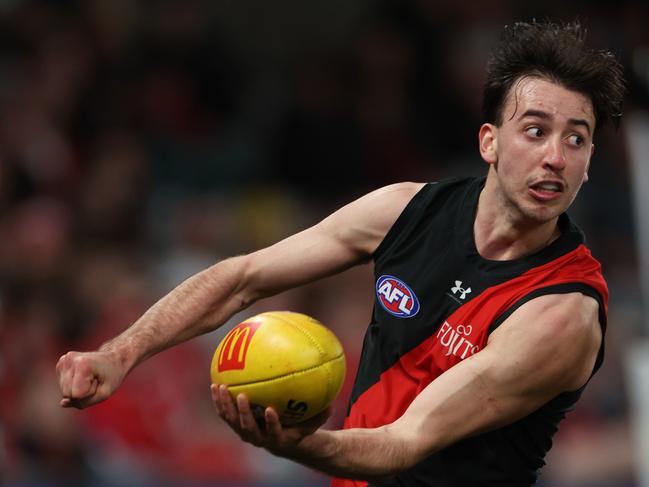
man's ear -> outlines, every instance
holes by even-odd
[[[590,162],[595,150],[595,145],[591,143],[591,147],[590,156],[585,168],[584,172],[583,183],[585,183],[589,180],[588,171],[589,173]]]
[[[480,127],[479,134],[479,143],[480,153],[484,161],[490,164],[494,164],[498,162],[498,151],[497,142],[498,128],[494,125],[489,123],[485,123]]]

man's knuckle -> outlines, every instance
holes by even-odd
[[[75,365],[80,368],[85,368],[89,366],[89,360],[87,356],[83,355],[76,355],[73,360]]]

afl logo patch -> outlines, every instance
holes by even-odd
[[[419,301],[415,294],[404,282],[397,278],[389,275],[383,275],[377,280],[376,287],[377,299],[386,311],[394,316],[402,318],[408,318],[416,315],[419,310]]]

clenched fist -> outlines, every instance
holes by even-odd
[[[62,398],[60,403],[62,407],[72,407],[80,409],[96,404],[108,398],[120,385],[126,374],[126,370],[112,351],[96,351],[94,352],[68,352],[60,358],[56,366]]]

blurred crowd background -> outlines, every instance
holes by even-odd
[[[591,44],[614,51],[626,67],[630,85],[626,113],[649,109],[649,3],[622,0],[565,2],[412,0],[377,1],[227,0],[1,0],[0,5],[0,484],[13,487],[214,486],[327,485],[324,477],[240,443],[215,416],[209,397],[209,362],[222,330],[158,355],[135,371],[111,400],[85,411],[61,410],[54,365],[65,351],[93,349],[125,328],[162,295],[191,274],[227,256],[254,250],[317,222],[335,208],[376,187],[401,180],[428,180],[487,171],[477,152],[482,80],[487,55],[504,24],[531,19],[580,20],[589,27]],[[597,134],[591,177],[570,214],[586,232],[592,252],[602,261],[611,291],[606,363],[558,434],[539,484],[548,487],[604,486],[631,487],[637,484],[623,364],[625,350],[643,331],[624,121],[618,132],[609,127]],[[349,362],[349,376],[330,426],[340,426],[373,299],[372,268],[363,267],[258,303],[244,315],[264,310],[289,309],[312,314],[331,327],[344,342]]]

